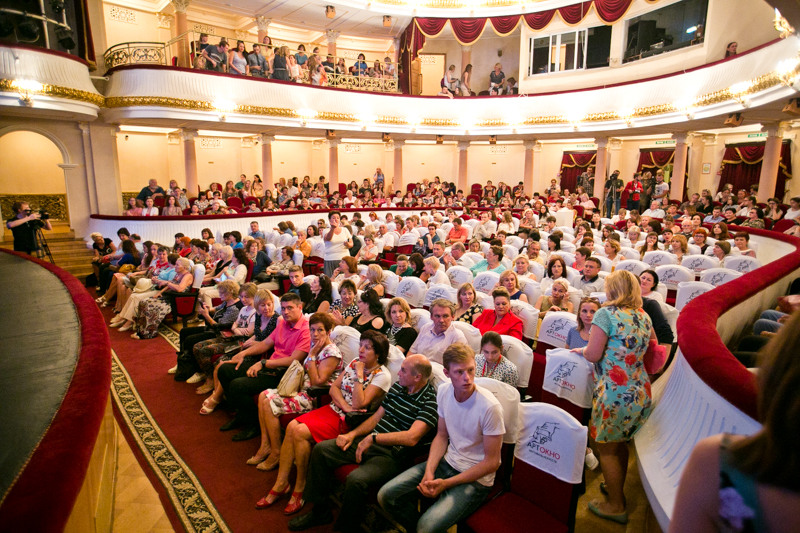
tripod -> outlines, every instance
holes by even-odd
[[[34,231],[34,236],[36,247],[34,251],[35,257],[43,261],[46,256],[53,265],[55,262],[46,239],[42,231],[42,227],[37,227]]]

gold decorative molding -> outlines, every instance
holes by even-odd
[[[12,205],[16,202],[25,202],[30,205],[32,209],[37,211],[43,209],[49,213],[52,221],[62,221],[69,222],[69,214],[66,194],[0,194],[0,210],[9,218],[13,212]]]
[[[0,79],[0,92],[21,93],[25,93],[30,96],[42,95],[63,98],[85,102],[101,107],[104,105],[105,99],[102,95],[68,87],[45,84],[35,88],[29,87],[22,89],[16,85],[15,80],[5,79]]]

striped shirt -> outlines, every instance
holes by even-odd
[[[409,430],[415,421],[421,421],[432,428],[436,428],[438,424],[438,419],[436,393],[436,388],[429,382],[419,391],[413,395],[409,394],[406,388],[395,382],[386,395],[382,403],[385,412],[375,429],[379,433],[387,433],[400,432]],[[428,445],[437,432],[429,430],[417,445]],[[397,446],[395,451],[400,451],[401,447]]]

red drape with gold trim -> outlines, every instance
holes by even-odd
[[[751,185],[759,183],[764,155],[765,143],[749,143],[745,144],[728,145],[723,156],[722,169],[718,191],[727,183],[733,184],[735,190],[743,189],[748,190]],[[778,199],[783,199],[786,187],[786,180],[792,178],[791,157],[791,140],[784,140],[781,146],[780,158],[775,195]]]
[[[586,171],[587,167],[595,163],[596,155],[596,151],[588,152],[564,152],[562,157],[561,168],[561,190],[568,189],[573,193],[577,186],[577,180],[580,175]]]
[[[674,148],[672,149],[640,150],[640,156],[637,171],[645,172],[649,171],[655,174],[655,170],[662,169],[673,162],[674,158]]]

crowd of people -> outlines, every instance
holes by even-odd
[[[387,56],[383,61],[375,60],[369,66],[363,53],[358,54],[356,61],[348,67],[343,57],[336,58],[331,54],[322,56],[319,47],[314,47],[309,55],[304,44],[299,44],[296,51],[285,45],[281,46],[274,45],[269,35],[264,37],[262,43],[251,43],[251,49],[247,50],[245,42],[239,39],[234,48],[224,37],[216,44],[210,44],[208,34],[200,34],[199,41],[193,44],[196,56],[194,67],[237,75],[297,82],[320,86],[328,86],[328,78],[333,75],[347,75],[359,77],[382,78],[394,79],[397,75],[395,63]]]
[[[378,501],[401,525],[439,531],[474,511],[492,484],[503,427],[498,407],[472,379],[483,375],[517,388],[520,382],[519,368],[503,354],[504,336],[530,343],[529,324],[553,313],[571,313],[576,319],[565,346],[595,364],[595,389],[590,430],[604,476],[607,500],[589,504],[591,512],[613,521],[627,522],[624,493],[627,443],[650,414],[650,376],[644,369],[643,356],[654,344],[670,348],[676,339],[664,313],[669,309],[653,268],[636,275],[615,266],[627,258],[643,259],[649,251],[672,253],[676,263],[691,253],[715,256],[721,264],[732,254],[756,256],[742,227],[732,233],[716,207],[708,210],[696,194],[680,206],[664,201],[662,178],[655,177],[650,211],[620,209],[605,219],[582,185],[573,194],[560,189],[555,179],[547,191],[526,199],[520,186],[488,183],[466,197],[451,184],[437,179],[415,185],[409,202],[423,211],[403,218],[399,214],[367,212],[370,206],[407,205],[382,198],[383,176],[379,168],[374,179],[348,185],[344,198],[328,194],[323,177],[312,187],[309,178],[278,184],[275,191],[256,190],[246,176],[211,194],[223,201],[250,193],[263,205],[271,201],[284,208],[292,202],[329,201],[327,216],[303,229],[286,220],[271,230],[251,221],[247,231],[216,235],[208,228],[194,239],[178,233],[168,246],[147,242],[140,253],[123,227],[118,247],[101,235],[93,235],[103,294],[97,302],[107,306],[115,297],[118,314],[111,324],[142,339],[155,337],[159,323],[170,312],[170,298],[199,288],[198,325],[181,329],[178,362],[170,371],[176,380],[197,384],[197,394],[209,394],[199,412],[208,416],[225,400],[237,413],[221,430],[239,429],[233,440],[261,439],[248,464],[264,470],[279,469],[278,479],[256,506],[262,509],[289,495],[285,513],[292,516],[310,502],[313,510],[289,521],[293,531],[331,522],[329,480],[333,468],[359,462],[358,474],[347,481],[337,526],[346,531],[359,521],[369,489],[380,489]],[[407,300],[392,293],[403,278],[417,278],[429,289],[442,286],[455,291],[455,297],[434,299],[429,306],[430,322],[418,323]],[[331,335],[338,326],[349,326],[361,337],[358,353],[348,365]],[[418,487],[425,496],[453,495],[460,503],[447,511],[436,504],[420,518],[413,501]],[[146,202],[160,194],[175,198],[185,194],[174,183],[166,192],[153,181],[138,196]],[[755,209],[752,198],[740,194],[734,207],[729,194],[719,198],[738,215]],[[493,286],[477,288],[470,280],[486,272],[499,274]],[[451,384],[434,386],[433,369],[440,364]],[[297,374],[295,395],[285,396],[283,377]],[[430,445],[428,462],[412,466],[421,445]],[[395,381],[389,368],[391,352],[402,355]],[[285,414],[301,414],[289,424],[282,439],[279,418]],[[463,326],[480,338],[479,350],[472,350]],[[368,208],[348,216],[330,208],[340,206]],[[459,406],[472,397],[477,410],[464,413]],[[800,216],[798,198],[783,216]],[[317,264],[319,275],[304,275],[303,265]],[[328,406],[317,403],[324,392],[333,400]],[[468,427],[460,421],[478,416]],[[297,468],[293,485],[288,473]]]

